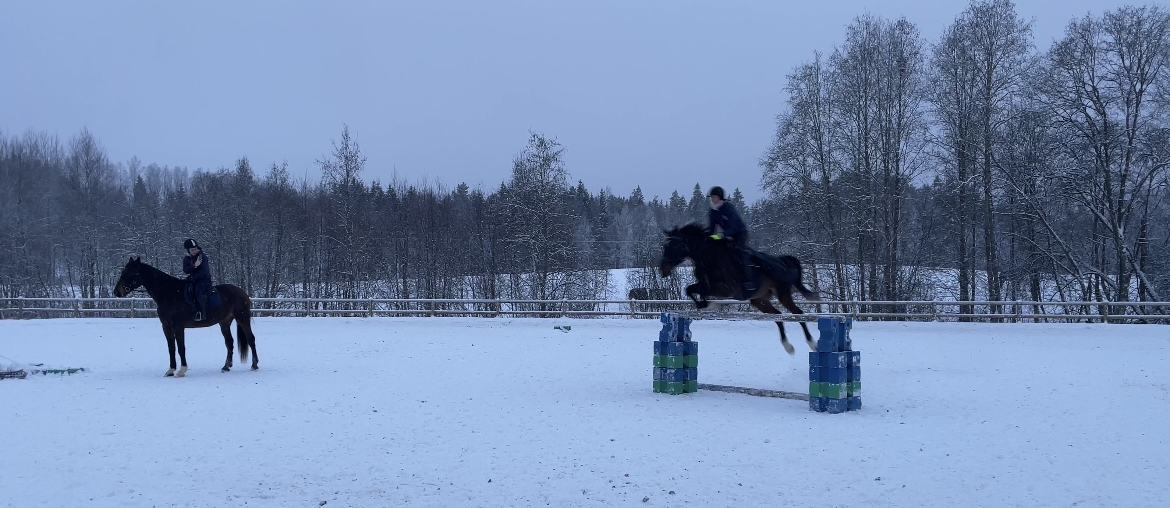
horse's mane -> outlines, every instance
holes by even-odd
[[[145,274],[151,274],[147,276],[152,278],[158,283],[171,285],[184,282],[184,280],[156,267],[149,264],[138,259],[131,261],[139,265],[141,271]]]
[[[676,227],[669,232],[671,236],[690,237],[701,236],[705,235],[706,228],[695,222],[692,222],[681,227]]]

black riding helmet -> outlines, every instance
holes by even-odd
[[[197,248],[201,248],[197,242],[193,239],[188,238],[190,239],[186,239],[183,245],[184,249]]]
[[[713,196],[717,196],[721,200],[726,200],[724,191],[722,187],[718,186],[713,186],[710,190],[707,197]]]

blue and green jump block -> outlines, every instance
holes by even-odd
[[[698,343],[693,341],[689,327],[692,320],[672,313],[661,313],[660,320],[663,324],[658,340],[654,341],[653,387],[655,393],[683,394],[697,392],[697,365]]]
[[[860,352],[852,350],[852,342],[849,335],[852,325],[852,318],[832,317],[823,317],[818,319],[818,326],[820,337],[817,342],[817,351],[809,352],[809,406],[812,411],[835,413],[858,410],[862,407],[861,390]]]
[[[817,342],[817,351],[809,352],[809,407],[812,411],[836,413],[858,410],[862,407],[861,396],[860,352],[852,350],[852,342],[849,333],[852,327],[852,317],[822,317],[817,320],[820,337]],[[662,313],[659,318],[663,326],[654,345],[653,387],[655,393],[683,394],[697,391],[698,342],[693,341],[690,329],[691,319],[671,313]],[[743,393],[753,393],[751,389],[736,388]],[[801,395],[784,392],[795,397]]]

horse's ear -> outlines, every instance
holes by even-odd
[[[134,262],[141,262],[141,258],[140,256],[133,259]]]

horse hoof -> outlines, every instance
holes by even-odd
[[[174,369],[170,369],[165,372],[164,377],[172,377],[175,375],[175,371]]]
[[[255,371],[259,369],[258,365],[253,365],[251,368],[252,371]]]
[[[785,350],[788,354],[793,355],[795,354],[793,346],[787,342],[782,342],[783,346]]]
[[[187,369],[187,367],[183,366],[175,373],[175,377],[182,378],[180,377],[185,377]]]
[[[230,371],[230,368],[228,367],[224,367],[222,368],[221,369],[221,373],[226,373]]]

